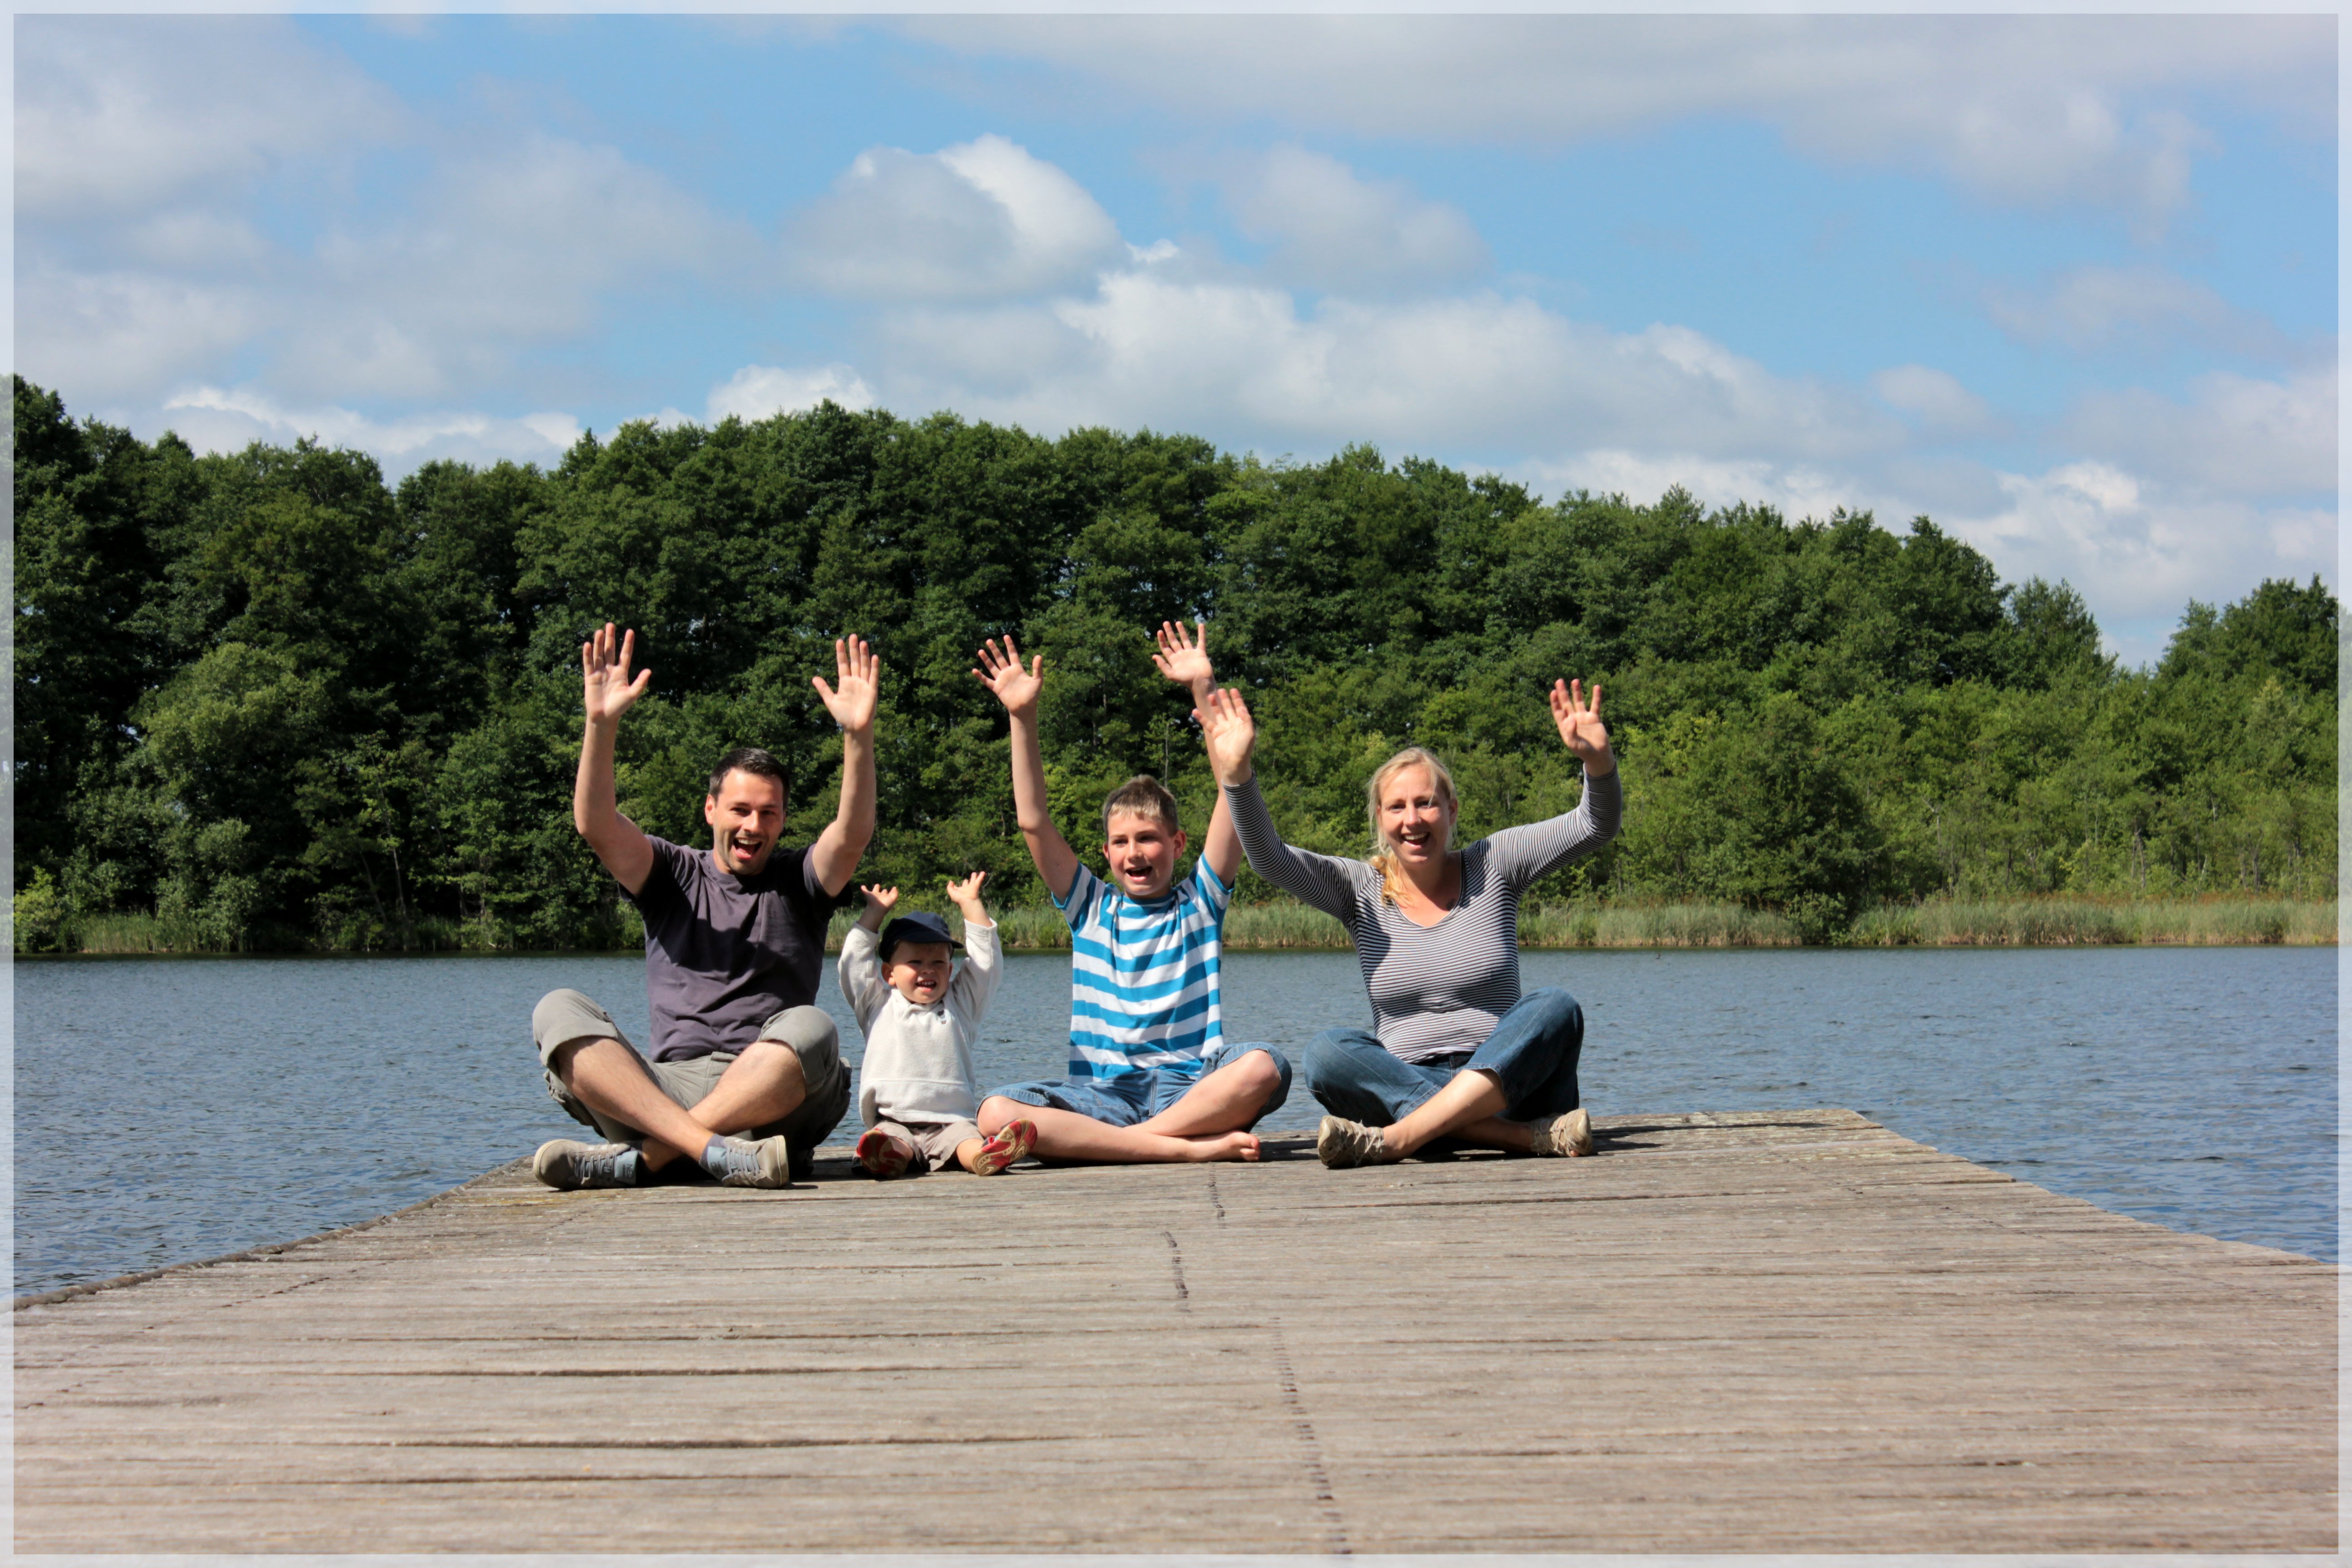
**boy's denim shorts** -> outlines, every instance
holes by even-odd
[[[1071,1079],[1026,1082],[992,1089],[989,1094],[1035,1106],[1069,1110],[1115,1127],[1130,1127],[1167,1110],[1205,1077],[1255,1051],[1267,1052],[1278,1070],[1278,1085],[1247,1126],[1252,1125],[1284,1104],[1291,1089],[1292,1068],[1283,1054],[1269,1045],[1224,1041],[1205,1052],[1196,1069],[1139,1069],[1118,1079]]]

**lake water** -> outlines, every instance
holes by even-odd
[[[2162,1225],[2336,1259],[2336,953],[2333,949],[2126,949],[1529,952],[1522,958],[1526,985],[1566,985],[1588,1010],[1580,1083],[1595,1113],[1849,1106],[1909,1136],[2044,1186]],[[218,1254],[353,1223],[419,1200],[577,1129],[544,1095],[528,1037],[531,1005],[549,988],[574,985],[601,1000],[635,1040],[647,1039],[642,961],[617,956],[396,958],[73,959],[17,962],[15,983],[15,1289],[19,1294]],[[1298,1051],[1319,1030],[1369,1016],[1352,954],[1234,954],[1225,961],[1228,1034]],[[1060,1073],[1068,1013],[1067,957],[1013,955],[978,1051],[982,1086]],[[1321,1113],[1302,1081],[1266,1130],[1307,1130]],[[824,996],[854,1058],[858,1037],[828,977]]]

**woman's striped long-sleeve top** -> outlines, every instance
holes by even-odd
[[[1421,927],[1381,899],[1379,873],[1367,862],[1298,850],[1282,841],[1255,779],[1225,791],[1229,808],[1250,867],[1267,881],[1342,921],[1354,942],[1374,1015],[1374,1031],[1387,1050],[1409,1063],[1459,1058],[1480,1047],[1520,995],[1517,938],[1518,899],[1528,883],[1601,847],[1616,833],[1622,807],[1619,775],[1613,771],[1596,779],[1587,773],[1581,801],[1573,811],[1545,821],[1502,830],[1461,850],[1462,897],[1434,926]]]

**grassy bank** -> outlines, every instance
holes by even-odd
[[[2000,900],[1941,900],[1875,907],[1859,917],[1841,946],[1957,946],[2333,944],[2337,939],[2336,901],[2265,898],[2117,900],[2059,897]],[[1636,905],[1555,904],[1524,910],[1523,948],[1792,948],[1800,944],[1795,927],[1776,912],[1725,904],[1664,903]],[[37,950],[96,954],[403,951],[395,942],[336,942],[268,931],[229,943],[193,921],[127,913],[64,919],[47,930]],[[1339,921],[1298,904],[1234,907],[1226,920],[1224,945],[1234,951],[1345,951],[1349,944]],[[1003,941],[1013,952],[1067,951],[1069,932],[1059,913],[1049,907],[1023,907],[997,912]],[[495,952],[515,948],[476,925],[430,920],[419,922],[405,951]],[[855,916],[844,910],[834,917],[827,945],[835,950]]]

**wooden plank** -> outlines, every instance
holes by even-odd
[[[695,1187],[552,1194],[510,1168],[385,1223],[17,1311],[16,1528],[18,1551],[2320,1551],[2336,1545],[2336,1268],[2292,1255],[2163,1231],[1926,1149],[1843,1110],[1604,1119],[1602,1157],[1576,1163],[1475,1157],[1328,1173],[1293,1140],[1260,1166],[1041,1171],[874,1184],[827,1155],[815,1184],[775,1194]]]

